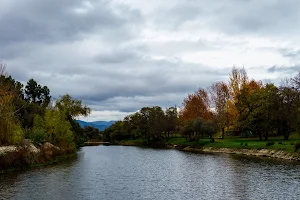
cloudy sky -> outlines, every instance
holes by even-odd
[[[116,120],[145,106],[159,105],[163,107],[181,105],[185,96],[200,87],[204,88],[219,80],[227,80],[230,70],[233,66],[246,68],[250,77],[277,82],[284,77],[291,76],[300,69],[300,5],[298,0],[174,0],[170,1],[154,0],[52,0],[46,1],[36,0],[1,0],[0,13],[0,60],[7,65],[7,71],[16,79],[25,83],[29,78],[33,78],[43,85],[48,85],[54,98],[67,93],[81,99],[92,108],[93,112],[86,120]]]

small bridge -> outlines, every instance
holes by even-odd
[[[99,142],[93,141],[90,141],[83,143],[87,146],[93,146],[106,145],[107,146],[111,144],[110,142]]]

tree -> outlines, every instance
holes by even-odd
[[[76,117],[81,116],[87,116],[90,114],[91,110],[90,108],[85,105],[83,105],[81,100],[74,99],[68,94],[67,94],[63,96],[57,101],[56,102],[55,107],[62,111],[63,112],[69,117],[73,119]]]
[[[141,115],[140,128],[143,135],[149,140],[147,141],[154,140],[156,141],[161,140],[163,129],[162,123],[163,124],[164,122],[164,113],[161,107],[157,106],[153,106],[155,107],[145,107],[140,110]]]
[[[236,105],[238,102],[238,96],[240,93],[240,92],[244,85],[246,85],[248,82],[248,78],[246,70],[243,68],[240,69],[238,68],[233,67],[233,68],[229,77],[229,82],[228,87],[229,85],[230,98],[228,102],[229,125],[234,127],[239,117],[239,113],[237,109]]]
[[[124,121],[124,131],[128,134],[126,135],[130,135],[131,139],[134,139],[141,136],[141,129],[140,127],[142,118],[141,118],[142,116],[140,112],[136,112],[136,113],[126,116],[123,121]]]
[[[95,128],[91,126],[87,126],[83,128],[83,132],[85,136],[89,139],[97,139],[99,138],[100,132],[98,128]]]
[[[126,132],[124,132],[124,122],[122,121],[118,121],[116,122],[106,129],[105,129],[103,133],[104,141],[110,141],[110,142],[123,140],[125,139],[129,139],[129,135],[126,134]]]
[[[197,140],[199,140],[200,137],[200,133],[201,134],[203,138],[204,132],[203,128],[204,126],[204,121],[202,119],[198,118],[197,119],[193,120],[192,128],[194,136],[193,134],[193,137]]]
[[[72,128],[70,123],[67,119],[65,113],[60,110],[54,108],[50,108],[46,110],[45,119],[45,126],[46,140],[50,142],[55,145],[60,147],[62,151],[67,152],[72,152],[75,150],[74,135],[71,129]]]
[[[170,133],[174,132],[176,129],[177,122],[178,116],[177,107],[170,107],[166,109],[165,113],[165,117],[164,124],[165,124],[164,131],[166,134],[166,135],[168,139],[170,137]]]
[[[51,96],[50,95],[50,91],[47,86],[42,86],[35,81],[34,79],[30,79],[25,87],[25,90],[26,100],[31,103],[36,103],[45,107],[50,103]]]
[[[229,88],[226,83],[222,82],[216,82],[218,83],[214,83],[210,88],[210,91],[213,104],[214,102],[214,107],[216,111],[217,118],[217,122],[222,132],[222,138],[224,138],[225,132],[225,128],[229,126],[229,105],[228,103],[230,99],[230,93]]]
[[[212,116],[212,114],[210,110],[210,102],[208,94],[206,90],[199,88],[194,94],[190,94],[184,99],[183,106],[180,112],[181,118],[185,121],[187,121],[192,120],[197,118],[201,118],[205,120],[209,120]]]
[[[278,112],[280,113],[278,116],[278,132],[283,135],[285,140],[288,140],[289,138],[290,133],[297,130],[298,125],[299,107],[299,94],[296,90],[295,88],[291,88],[283,86],[279,88],[279,107]]]
[[[236,101],[235,105],[238,112],[238,118],[235,124],[235,128],[240,131],[243,131],[249,129],[254,132],[260,136],[260,139],[262,139],[262,127],[258,124],[261,120],[261,114],[262,113],[258,112],[258,108],[262,106],[261,95],[261,83],[254,80],[252,80],[249,82],[244,84],[240,90],[239,94],[237,94]]]
[[[24,134],[19,123],[19,121],[16,114],[17,112],[15,108],[14,101],[17,95],[14,90],[14,86],[7,75],[5,69],[5,65],[0,63],[0,145],[7,144],[15,144],[19,143],[24,137]]]
[[[81,116],[86,116],[90,114],[91,110],[90,108],[85,105],[83,105],[81,100],[74,99],[68,94],[66,94],[56,101],[55,108],[62,112],[66,118],[66,120],[70,123],[71,127],[71,131],[75,134],[75,142],[78,146],[82,145],[84,139],[82,135],[83,134],[82,130],[79,126],[79,125],[75,120],[76,117]]]

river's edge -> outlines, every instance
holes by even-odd
[[[183,151],[193,152],[206,153],[218,153],[235,154],[249,156],[264,157],[280,159],[295,161],[300,162],[300,153],[298,152],[289,152],[280,150],[264,149],[243,149],[225,148],[207,147],[193,148],[195,147],[185,146],[173,145],[165,144],[165,148],[182,150]],[[121,142],[116,145],[127,146],[137,146],[150,147],[150,148],[153,146],[148,146],[143,144],[129,143],[123,143]]]
[[[72,152],[68,152],[63,150],[58,147],[51,144],[47,142],[39,146],[33,145],[30,140],[24,140],[21,145],[17,146],[4,146],[0,147],[0,174],[13,171],[33,168],[45,166],[54,164],[67,159],[76,155],[76,153]]]
[[[22,167],[11,167],[7,169],[0,170],[0,174],[3,174],[11,172],[27,170],[33,169],[40,168],[53,165],[58,164],[62,162],[69,160],[67,159],[72,159],[76,157],[77,155],[76,151],[75,153],[70,153],[62,155],[57,156],[52,158],[53,159],[48,160],[45,162],[37,163],[29,165],[26,165]]]
[[[234,154],[250,156],[262,157],[266,157],[280,159],[296,161],[300,162],[300,153],[295,153],[297,152],[292,153],[284,151],[279,150],[263,149],[241,149],[221,148],[206,147],[200,148],[193,148],[187,147],[182,149],[183,151],[198,152],[217,153],[221,153]]]

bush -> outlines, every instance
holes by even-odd
[[[29,139],[31,139],[34,144],[39,144],[44,142],[45,140],[45,131],[42,129],[33,129],[29,135]]]
[[[190,142],[194,142],[199,140],[195,138],[191,138],[187,141]]]
[[[294,145],[293,141],[292,143],[291,141],[290,145]]]
[[[299,150],[300,148],[300,141],[299,141],[294,144],[295,148],[295,152]]]
[[[23,131],[20,126],[21,125],[16,124],[18,125],[15,125],[14,129],[14,133],[13,133],[10,143],[16,145],[20,143],[21,143],[21,142],[25,137],[25,135]]]
[[[282,144],[281,140],[279,143],[278,141],[278,144]]]
[[[276,143],[272,142],[267,142],[266,145],[267,147],[270,146],[274,145]]]
[[[239,144],[242,146],[245,144],[241,143]]]
[[[245,143],[244,146],[248,146],[248,143]]]

